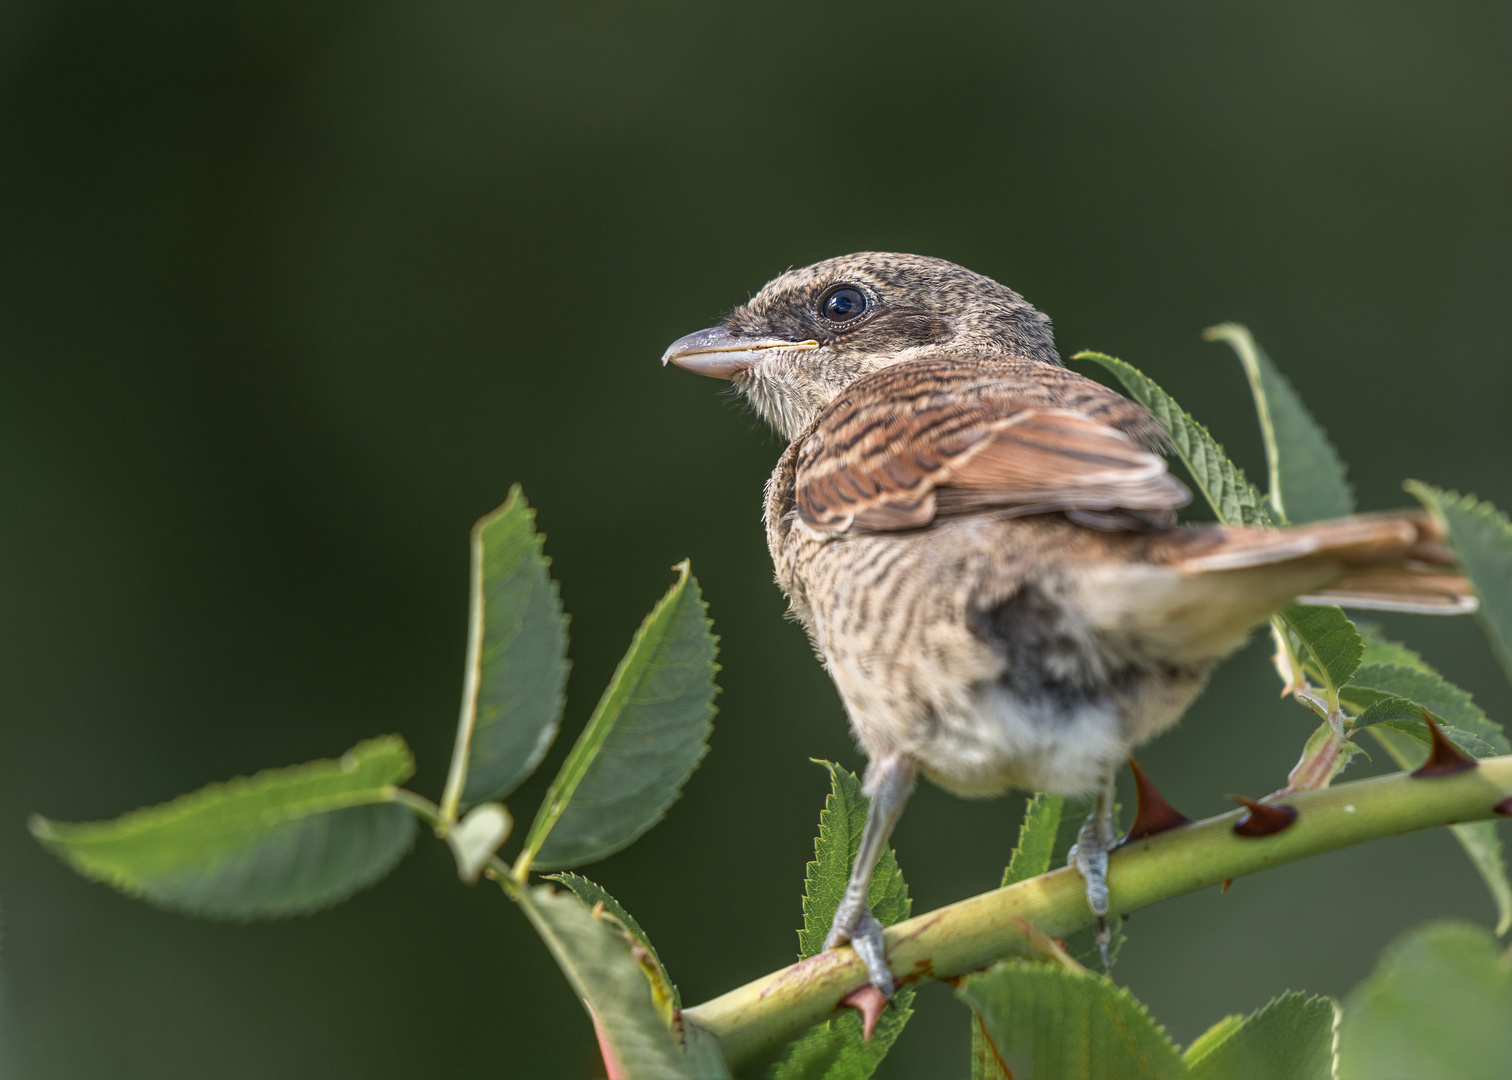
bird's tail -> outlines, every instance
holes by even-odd
[[[1460,614],[1475,610],[1477,602],[1469,582],[1455,569],[1455,560],[1436,521],[1419,510],[1360,515],[1278,530],[1228,528],[1209,533],[1216,541],[1168,564],[1187,575],[1220,574],[1265,568],[1296,569],[1300,577],[1317,583],[1305,585],[1298,603],[1430,614]]]

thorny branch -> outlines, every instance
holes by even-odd
[[[1235,834],[1250,810],[1235,811],[1125,844],[1110,860],[1111,912],[1116,915],[1270,867],[1351,845],[1418,830],[1512,814],[1512,755],[1482,759],[1475,766],[1447,775],[1423,776],[1399,773],[1286,796],[1283,803],[1298,812],[1290,825],[1262,838]],[[1093,922],[1080,876],[1074,870],[1061,869],[909,919],[890,928],[886,935],[889,964],[901,982],[953,978],[984,967],[1003,957],[1036,953],[1028,928],[1059,939]],[[828,1018],[847,995],[866,982],[866,971],[848,946],[794,964],[683,1012],[684,1019],[716,1035],[727,1064],[737,1073],[762,1062],[811,1025]]]

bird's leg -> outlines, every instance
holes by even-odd
[[[885,961],[882,926],[873,915],[867,903],[867,894],[874,869],[901,814],[911,789],[914,767],[912,760],[903,754],[892,753],[870,762],[865,773],[864,790],[871,801],[851,876],[825,942],[826,950],[849,942],[865,964],[871,984],[887,998],[892,998],[894,981]]]
[[[1091,812],[1079,832],[1077,842],[1070,850],[1068,864],[1075,867],[1084,877],[1089,908],[1097,918],[1096,938],[1105,970],[1111,967],[1109,948],[1111,937],[1107,916],[1109,905],[1107,870],[1109,853],[1117,845],[1112,817],[1114,801],[1114,776],[1110,773],[1100,785]]]

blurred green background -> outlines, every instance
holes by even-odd
[[[1053,316],[1063,353],[1094,346],[1141,365],[1214,429],[1255,476],[1264,470],[1239,365],[1198,331],[1226,318],[1247,322],[1331,430],[1367,509],[1402,505],[1409,475],[1512,504],[1512,12],[1505,3],[1236,4],[372,3],[6,2],[0,22],[0,1069],[25,1080],[595,1075],[591,1027],[525,922],[492,888],[460,886],[445,848],[426,839],[391,878],[340,908],[302,920],[239,927],[171,917],[79,879],[26,836],[25,814],[98,819],[232,775],[338,753],[370,733],[401,731],[419,757],[418,791],[440,793],[460,691],[468,526],[519,480],[536,506],[574,628],[567,734],[512,806],[527,817],[644,612],[690,555],[723,639],[723,695],[711,753],[666,821],[630,850],[588,870],[637,915],[694,1003],[794,959],[802,875],[827,782],[810,755],[859,765],[834,694],[772,584],[758,518],[760,488],[781,447],[711,382],[657,366],[660,351],[790,266],[862,248],[938,254],[1009,283]],[[1486,894],[1448,834],[1409,836],[1271,872],[1137,913],[1117,974],[1184,1043],[1224,1013],[1253,1009],[1284,988],[1346,993],[1400,929],[1437,915],[1492,921]],[[1312,722],[1279,689],[1261,640],[1228,663],[1183,724],[1141,754],[1167,795],[1194,817],[1279,786]],[[895,840],[919,912],[994,886],[1015,836],[1019,799],[970,804],[922,787]],[[1388,622],[1505,722],[1512,696],[1471,620]],[[934,985],[880,1076],[965,1076],[966,1012]]]

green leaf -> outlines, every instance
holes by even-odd
[[[1005,1070],[1002,1062],[998,1057],[991,1040],[987,1035],[981,1018],[973,1012],[971,1018],[971,1026],[972,1038],[971,1042],[972,1064],[971,1080],[1013,1080]]]
[[[1354,501],[1343,462],[1322,429],[1303,404],[1293,387],[1241,324],[1227,323],[1205,329],[1204,339],[1225,341],[1236,352],[1250,384],[1265,446],[1269,472],[1269,501],[1278,520],[1298,524],[1344,516],[1354,512]]]
[[[1066,799],[1039,790],[1024,806],[1024,821],[1019,828],[1019,840],[1002,875],[1002,885],[1010,885],[1039,876],[1049,870],[1060,833],[1061,815]],[[1002,1068],[1002,1063],[981,1023],[981,1016],[971,1013],[971,1080],[1013,1080]]]
[[[1262,497],[1212,436],[1152,380],[1127,363],[1097,352],[1081,352],[1072,359],[1093,359],[1118,377],[1131,396],[1155,416],[1218,518],[1224,524],[1263,527],[1276,525]],[[1311,659],[1330,694],[1345,681],[1360,660],[1360,644],[1357,632],[1339,607],[1291,605],[1277,617],[1293,631],[1307,656]]]
[[[167,803],[141,809],[108,822],[65,824],[34,815],[29,825],[35,837],[84,876],[169,909],[213,918],[252,919],[307,913],[338,902],[386,874],[411,845],[416,824],[410,811],[390,801],[395,786],[413,774],[413,759],[401,738],[390,736],[364,741],[337,760],[322,760],[210,785]]]
[[[1512,883],[1509,879],[1502,842],[1494,820],[1451,825],[1450,829],[1488,888],[1497,912],[1497,935],[1504,934],[1512,925]],[[1415,769],[1427,759],[1432,738],[1425,724],[1419,719],[1414,721],[1404,720],[1385,720],[1371,727],[1371,732],[1402,769]],[[1446,736],[1474,756],[1488,756],[1475,751],[1491,749],[1458,729],[1440,725]],[[1357,723],[1365,722],[1363,715]]]
[[[1402,666],[1427,671],[1434,671],[1422,658],[1420,654],[1400,643],[1385,639],[1378,629],[1357,623],[1357,628],[1362,636],[1362,665],[1381,664]]]
[[[1283,610],[1280,617],[1297,636],[1305,652],[1305,661],[1313,676],[1318,678],[1331,696],[1352,679],[1363,655],[1363,642],[1357,630],[1340,608],[1331,606],[1309,606],[1293,604]]]
[[[1342,694],[1346,703],[1360,711],[1354,722],[1357,727],[1383,727],[1416,741],[1417,748],[1383,737],[1382,743],[1403,768],[1415,768],[1424,760],[1432,740],[1426,724],[1421,720],[1421,709],[1427,708],[1450,740],[1472,757],[1486,757],[1512,750],[1501,726],[1490,720],[1465,691],[1444,679],[1409,648],[1372,636],[1366,636],[1366,660]],[[1512,927],[1512,886],[1494,821],[1454,825],[1451,830],[1488,886],[1498,913],[1498,934]]]
[[[1488,718],[1469,693],[1449,682],[1417,658],[1417,666],[1391,663],[1366,663],[1357,668],[1348,686],[1341,690],[1341,697],[1350,704],[1369,710],[1383,700],[1392,698],[1403,699],[1426,708],[1437,718],[1474,735],[1482,742],[1494,747],[1497,753],[1512,753],[1512,746],[1500,726]],[[1419,714],[1414,711],[1405,715],[1420,719]]]
[[[1063,797],[1046,793],[1036,793],[1028,800],[1017,843],[1003,876],[1001,885],[1006,886],[1046,873],[1050,868],[1060,828],[1064,803]]]
[[[584,865],[626,847],[661,819],[705,753],[714,715],[716,641],[697,582],[685,561],[677,566],[678,580],[644,620],[587,725],[549,789],[527,837],[521,865],[557,868]]]
[[[1238,1014],[1230,1014],[1216,1023],[1190,1044],[1183,1056],[1184,1061],[1189,1067],[1229,1038],[1244,1022],[1245,1018]]]
[[[519,893],[518,902],[576,992],[600,1027],[619,1062],[630,1077],[672,1080],[724,1080],[730,1075],[716,1055],[710,1060],[708,1040],[700,1040],[697,1056],[686,1054],[657,1011],[646,975],[632,952],[632,944],[604,919],[598,918],[574,896],[543,886]]]
[[[1223,449],[1204,426],[1196,421],[1153,381],[1131,365],[1101,353],[1086,351],[1074,355],[1073,360],[1089,359],[1100,364],[1120,380],[1132,398],[1149,410],[1170,438],[1173,446],[1221,522],[1228,524],[1267,526],[1274,524],[1263,499],[1241,470],[1229,460]]]
[[[1506,674],[1512,680],[1512,524],[1493,504],[1410,480],[1405,487],[1444,525],[1463,571],[1473,584],[1481,603],[1477,614]]]
[[[1361,728],[1373,727],[1377,725],[1401,732],[1425,747],[1431,747],[1432,737],[1427,725],[1422,719],[1422,709],[1417,702],[1398,697],[1388,697],[1375,702],[1354,720],[1354,726]],[[1430,710],[1430,714],[1448,739],[1470,756],[1477,758],[1495,756],[1499,749],[1478,735],[1448,724]]]
[[[1012,1076],[1046,1080],[1177,1080],[1187,1074],[1177,1048],[1151,1019],[1145,1008],[1126,990],[1099,976],[1075,974],[1054,965],[1014,960],[1001,962],[964,980],[957,994],[980,1016],[988,1038]]]
[[[1346,999],[1339,1031],[1339,1080],[1385,1080],[1389,1078],[1433,1078],[1437,1080],[1476,1080],[1512,1076],[1512,968],[1489,934],[1480,928],[1458,923],[1437,923],[1413,930],[1388,949],[1375,972]]]
[[[807,864],[799,959],[806,959],[822,951],[824,942],[848,882],[870,804],[856,776],[833,762],[819,761],[830,772],[832,788],[821,813],[814,860]],[[864,1042],[860,1017],[853,1010],[818,1025],[793,1043],[769,1074],[771,1080],[861,1080],[872,1075],[911,1015],[912,988],[900,988],[877,1024],[871,1040]],[[887,927],[908,917],[910,906],[907,888],[890,846],[878,861],[868,893],[868,902],[877,920]]]
[[[1237,1024],[1231,1016],[1192,1045],[1184,1056],[1192,1080],[1268,1080],[1275,1077],[1290,1080],[1331,1080],[1334,1071],[1333,1046],[1336,1010],[1332,1000],[1289,991]]]
[[[567,620],[534,524],[534,513],[515,484],[503,505],[478,521],[472,530],[469,631],[462,707],[451,771],[442,803],[444,817],[451,819],[459,807],[506,797],[537,767],[556,735],[562,713],[567,672]]]
[[[1496,935],[1505,935],[1512,926],[1512,884],[1510,880],[1502,842],[1495,819],[1452,825],[1450,829],[1487,885],[1497,911]]]
[[[684,1042],[684,1069],[693,1080],[730,1080],[731,1075],[724,1062],[717,1036],[682,1017],[681,1024]]]
[[[644,948],[654,968],[653,983],[653,996],[666,998],[674,1008],[681,1009],[680,993],[670,979],[657,951],[639,924],[617,900],[599,885],[584,877],[570,873],[547,875],[550,880],[560,882],[573,892],[590,910],[599,904],[604,904],[602,912],[640,945]]]

